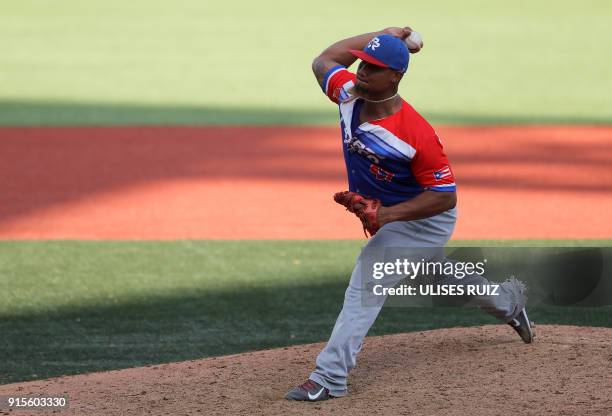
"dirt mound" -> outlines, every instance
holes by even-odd
[[[129,414],[176,415],[217,414],[223,415],[278,414],[342,414],[495,415],[499,414],[532,415],[554,414],[612,415],[612,402],[609,397],[612,386],[612,329],[565,326],[538,326],[537,343],[525,346],[507,326],[498,325],[449,329],[367,338],[356,370],[352,373],[348,396],[320,403],[287,402],[281,398],[289,387],[305,380],[322,345],[314,344],[185,362],[0,386],[0,395],[16,394],[20,396],[61,394],[69,396],[70,408],[57,413],[64,415],[125,415]],[[9,415],[5,409],[0,414]]]

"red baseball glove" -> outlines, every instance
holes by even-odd
[[[338,203],[346,207],[349,212],[353,213],[361,220],[366,238],[368,235],[373,236],[380,229],[377,217],[378,210],[381,205],[381,201],[378,199],[367,198],[360,194],[348,191],[339,192],[334,195],[334,200]]]

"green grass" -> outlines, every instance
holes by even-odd
[[[218,2],[187,0],[177,3],[137,0],[129,2],[68,0],[52,4],[39,0],[25,0],[4,5],[0,20],[0,125],[99,124],[334,123],[336,112],[321,95],[310,72],[311,59],[330,43],[340,38],[389,26],[409,24],[424,34],[425,49],[414,57],[400,92],[435,123],[612,123],[612,62],[604,51],[612,50],[609,22],[612,18],[612,4],[607,0],[511,2],[437,0],[415,3],[396,0],[375,3],[363,1],[255,2]]]
[[[344,291],[355,259],[364,241],[192,241],[170,242],[86,242],[68,241],[26,242],[0,242],[0,366],[0,383],[189,359],[326,340],[341,306]],[[475,310],[451,308],[385,308],[369,335],[491,323],[493,319]],[[611,308],[545,308],[532,310],[532,317],[541,323],[561,323],[612,327]],[[611,246],[612,241],[455,242],[456,245]]]

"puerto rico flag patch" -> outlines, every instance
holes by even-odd
[[[436,171],[435,170],[433,174],[436,181],[439,181],[450,176],[451,176],[450,166],[446,166]]]

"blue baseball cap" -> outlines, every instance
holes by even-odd
[[[395,36],[385,34],[374,37],[362,50],[348,50],[351,54],[362,60],[375,65],[395,70],[404,73],[408,67],[410,53],[407,46],[403,40]]]

